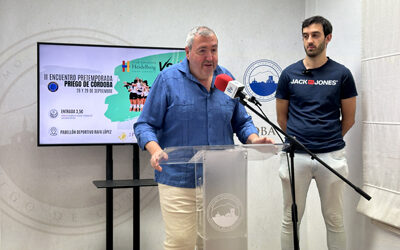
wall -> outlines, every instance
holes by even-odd
[[[25,0],[19,1],[1,0],[0,5],[0,25],[2,33],[0,40],[0,78],[2,85],[0,92],[0,200],[0,250],[39,249],[105,249],[105,192],[95,188],[91,181],[105,179],[105,147],[37,147],[36,94],[36,41],[78,43],[178,47],[183,47],[186,35],[190,28],[197,25],[208,25],[218,33],[220,45],[220,64],[226,66],[240,81],[248,65],[259,59],[269,59],[284,67],[302,55],[299,25],[304,16],[304,3],[300,1],[285,0],[281,1],[168,1],[96,1],[92,0],[76,1]],[[141,194],[141,216],[142,222],[141,249],[161,249],[163,231],[156,188],[143,188]],[[132,247],[132,190],[115,190],[114,221],[115,226],[114,249],[127,249]],[[127,146],[114,147],[114,179],[131,179],[132,148]],[[266,242],[260,236],[259,243],[279,248],[279,236],[280,206],[275,206],[272,211],[262,211],[267,215],[263,225],[264,230],[270,230],[270,220],[274,219],[274,233],[269,236],[272,242]],[[141,174],[144,179],[152,176],[147,153],[141,152]],[[263,187],[271,193],[276,192],[279,198],[280,186],[276,172],[271,172],[277,186]],[[274,102],[265,104],[265,111],[273,116]]]
[[[0,250],[27,249],[105,249],[105,192],[94,187],[91,181],[105,178],[105,148],[100,146],[90,147],[36,147],[36,107],[36,42],[40,41],[123,45],[183,47],[186,34],[191,27],[204,24],[214,28],[220,39],[220,64],[228,67],[238,80],[243,79],[244,73],[250,64],[260,59],[272,60],[283,68],[295,61],[304,57],[300,33],[301,20],[315,14],[325,15],[334,25],[333,39],[328,48],[328,55],[351,69],[356,80],[358,89],[362,88],[360,68],[361,54],[361,1],[292,0],[214,1],[171,1],[151,0],[144,2],[135,0],[131,1],[53,1],[49,0],[27,1],[1,0],[0,5],[0,25],[2,33],[0,39],[0,120]],[[279,227],[281,215],[281,191],[276,164],[266,169],[258,167],[250,176],[259,181],[260,196],[263,206],[257,207],[259,220],[250,222],[250,230],[258,230],[250,249],[279,249]],[[345,217],[349,246],[353,250],[394,250],[399,244],[398,237],[381,229],[355,211],[359,196],[350,188],[345,188]],[[142,220],[141,249],[161,249],[163,232],[156,188],[143,188],[141,194],[141,216]],[[301,249],[317,250],[326,249],[325,230],[319,210],[319,199],[314,185],[312,185],[301,229]],[[114,249],[127,249],[132,247],[132,192],[128,190],[115,190],[115,228]],[[349,179],[359,186],[362,182],[361,141],[361,126],[359,122],[362,113],[359,96],[357,106],[356,124],[346,137],[350,168]],[[132,147],[128,146],[114,147],[114,178],[119,179],[131,178]],[[141,176],[149,179],[153,174],[147,163],[149,158],[147,152],[141,152]],[[274,100],[263,105],[271,121],[275,121]],[[255,117],[256,125],[269,131],[268,126]]]

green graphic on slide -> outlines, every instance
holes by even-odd
[[[124,82],[131,83],[137,78],[144,81],[147,80],[150,89],[159,72],[171,65],[182,61],[185,57],[185,53],[184,51],[178,52],[159,54],[140,58],[129,61],[129,70],[125,67],[123,72],[122,62],[115,68],[114,73],[118,78],[118,80],[114,87],[117,93],[109,96],[105,100],[105,104],[109,105],[104,115],[113,122],[121,122],[129,120],[140,115],[140,112],[130,111],[130,105],[129,92]]]

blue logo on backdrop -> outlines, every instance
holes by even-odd
[[[270,60],[262,59],[252,63],[246,70],[244,74],[243,82],[245,86],[246,90],[250,95],[255,97],[258,101],[263,102],[268,102],[275,99],[275,92],[277,88],[277,84],[282,71],[281,67],[276,63]]]

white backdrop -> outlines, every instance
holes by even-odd
[[[105,147],[36,147],[36,41],[171,47],[183,47],[186,35],[190,28],[197,25],[208,25],[218,33],[220,44],[220,64],[226,66],[238,79],[242,79],[246,67],[255,60],[269,59],[283,65],[291,62],[293,54],[301,55],[301,50],[288,49],[300,44],[299,35],[299,25],[304,16],[304,3],[295,1],[250,1],[245,4],[241,1],[220,2],[210,1],[145,1],[57,1],[0,1],[0,25],[2,32],[0,43],[1,80],[0,103],[1,127],[0,137],[1,231],[1,250],[24,249],[27,245],[31,249],[105,249],[105,192],[95,188],[91,181],[105,178]],[[155,188],[141,188],[141,218],[142,222],[141,249],[160,249],[163,236],[162,223],[158,202],[158,194]],[[115,249],[129,249],[132,245],[132,190],[116,190],[115,195]],[[126,179],[131,177],[132,148],[128,146],[114,147],[114,179]],[[141,153],[142,178],[152,177],[152,170],[147,165],[148,153]],[[292,16],[281,23],[282,16]],[[280,244],[276,236],[273,245]],[[268,108],[273,109],[275,104],[269,103]],[[279,185],[273,189],[281,190]],[[278,225],[280,215],[276,216]],[[275,211],[281,212],[278,206]]]
[[[105,148],[100,146],[88,147],[36,147],[36,107],[36,45],[37,41],[146,46],[183,47],[186,35],[190,28],[197,25],[207,25],[215,30],[219,38],[219,63],[226,67],[240,80],[248,66],[259,59],[267,59],[276,62],[282,68],[303,57],[300,28],[303,18],[316,14],[322,14],[332,21],[334,28],[334,37],[328,50],[328,55],[352,69],[359,88],[360,72],[360,47],[361,1],[300,1],[294,0],[214,1],[164,1],[160,0],[136,1],[101,1],[1,0],[0,5],[0,120],[0,250],[36,249],[105,249],[105,192],[95,188],[91,181],[105,178]],[[279,249],[279,226],[281,214],[281,190],[276,166],[265,171],[261,168],[258,176],[265,176],[265,183],[260,183],[260,187],[265,189],[265,202],[274,202],[266,204],[266,211],[261,211],[266,235],[258,237],[253,249]],[[141,194],[141,249],[159,250],[164,236],[156,188],[143,188]],[[129,249],[132,245],[132,191],[118,189],[115,193],[114,249]],[[316,250],[326,249],[324,227],[319,210],[319,202],[315,188],[312,187],[302,227],[301,239],[302,249]],[[345,203],[347,212],[345,216],[350,249],[365,249],[358,243],[364,239],[365,228],[372,226],[354,211],[358,197],[352,190],[346,189]],[[346,138],[351,167],[349,178],[361,185],[361,128],[357,124]],[[132,148],[128,146],[114,147],[114,179],[131,179]],[[141,178],[152,178],[152,170],[147,166],[148,158],[147,152],[141,152]],[[275,122],[275,102],[264,103],[264,112]],[[255,117],[257,127],[267,126]],[[360,111],[356,119],[360,122]]]

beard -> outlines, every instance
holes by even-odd
[[[304,49],[308,57],[316,57],[321,54],[324,50],[326,46],[325,46],[326,44],[324,40],[322,43],[313,50],[311,51],[307,50],[307,48],[308,47],[304,46]]]

